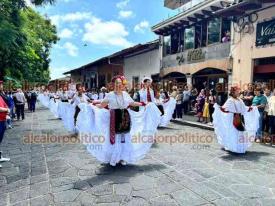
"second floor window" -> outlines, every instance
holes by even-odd
[[[186,28],[185,30],[184,41],[185,49],[190,49],[194,48],[195,44],[194,41],[195,43],[195,28],[193,27],[189,27],[191,28]]]
[[[221,36],[220,38],[221,32],[221,20],[220,18],[216,18],[208,22],[208,44],[211,44],[220,42]]]
[[[167,56],[167,55],[171,54],[171,39],[170,35],[168,36],[164,36],[163,51],[163,56]]]
[[[171,39],[171,54],[174,54],[179,52],[179,48],[180,36],[180,32],[174,32],[173,34],[172,32]]]

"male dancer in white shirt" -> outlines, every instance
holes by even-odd
[[[154,91],[153,90],[151,87],[152,83],[152,79],[149,77],[145,77],[142,82],[143,84],[143,88],[139,91],[140,97],[140,101],[146,103],[146,104],[150,102],[154,102],[155,103]]]

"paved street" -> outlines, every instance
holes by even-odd
[[[31,133],[38,135],[69,135],[64,129],[61,121],[56,119],[48,110],[40,107],[36,113],[28,113],[25,121],[15,122],[15,128],[7,131],[2,149],[12,160],[8,163],[3,163],[0,172],[0,205],[59,205],[105,205],[166,205],[184,205],[188,206],[197,205],[245,205],[249,206],[258,205],[275,205],[275,149],[268,146],[255,144],[246,155],[233,155],[221,150],[215,139],[210,143],[199,143],[195,144],[187,143],[178,143],[172,144],[160,142],[154,146],[146,157],[136,165],[118,166],[114,168],[102,165],[86,152],[85,146],[78,144],[31,144],[23,143],[23,137]],[[171,124],[168,128],[158,130],[158,137],[180,135],[206,136],[211,140],[214,132],[175,124]]]

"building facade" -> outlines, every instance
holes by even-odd
[[[181,12],[177,15],[158,24],[152,28],[152,31],[160,35],[162,48],[160,76],[164,79],[168,77],[169,81],[189,83],[200,89],[206,85],[210,89],[212,88],[227,91],[229,86],[237,84],[244,90],[247,84],[254,82],[268,84],[272,90],[275,86],[275,4],[274,0],[230,0],[226,1],[208,0],[189,0],[185,1],[169,0],[164,0],[165,6],[172,9],[179,9]]]
[[[123,57],[118,53],[117,53],[97,60],[88,64],[64,73],[64,75],[70,74],[71,76],[71,83],[74,84],[81,84],[87,89],[97,89],[102,87],[106,87],[108,83],[110,83],[112,78],[116,75],[121,75],[124,73],[123,70]]]
[[[67,88],[71,82],[71,81],[70,77],[62,77],[64,78],[60,78],[52,80],[49,82],[48,87],[50,91],[56,91],[66,86]]]
[[[140,85],[141,82],[144,77],[151,77],[154,81],[155,82],[159,82],[160,62],[159,44],[159,40],[155,40],[157,41],[150,42],[143,44],[139,45],[136,49],[126,56],[124,58],[124,74],[126,78],[128,81],[129,89],[134,88],[138,85]]]
[[[221,89],[226,90],[230,73],[232,69],[232,61],[230,57],[230,36],[231,22],[230,18],[224,17],[224,18],[214,15],[214,12],[223,8],[221,2],[216,0],[183,1],[179,4],[175,4],[179,1],[168,0],[164,3],[174,10],[178,5],[182,11],[177,15],[162,22],[152,27],[152,31],[160,36],[161,42],[160,52],[162,53],[161,58],[161,66],[160,75],[164,82],[164,85],[169,85],[171,82],[176,83],[184,83],[191,84],[199,90],[206,87],[210,89]]]
[[[231,17],[234,21],[232,28],[232,42],[231,53],[233,60],[232,84],[238,84],[244,89],[248,83],[263,83],[267,85],[272,89],[275,88],[275,2],[270,0],[262,0],[256,1],[246,0],[229,6],[218,12],[219,15],[226,17]]]
[[[132,80],[136,80],[140,81],[140,78],[145,74],[150,76],[153,74],[159,74],[159,58],[158,41],[154,41],[146,44],[139,44],[129,48],[120,51],[108,56],[102,58],[73,70],[64,73],[64,75],[70,74],[72,84],[82,84],[87,89],[97,89],[103,87],[107,87],[113,77],[117,75],[126,75],[127,80],[130,81],[129,87],[131,88]]]

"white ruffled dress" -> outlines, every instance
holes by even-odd
[[[56,118],[61,118],[59,116],[58,109],[58,105],[60,101],[61,100],[54,100],[54,98],[51,98],[49,104],[49,108],[52,113],[53,113]]]
[[[81,103],[79,106],[81,110],[77,119],[77,127],[80,133],[80,137],[83,143],[87,145],[87,151],[103,163],[108,163],[114,166],[122,159],[128,163],[134,163],[143,158],[149,150],[154,142],[154,137],[161,118],[161,113],[154,103],[149,103],[144,110],[138,112],[128,109],[131,121],[131,127],[130,132],[123,134],[115,134],[115,144],[110,144],[110,111],[106,109],[100,109],[92,105]],[[133,100],[126,91],[121,95],[117,95],[113,92],[109,92],[103,101],[107,101],[109,109],[126,109]],[[125,142],[121,141],[125,138]]]
[[[169,124],[175,109],[176,105],[176,101],[175,99],[171,97],[168,102],[162,103],[164,110],[164,115],[161,116],[161,120],[159,126],[161,127],[165,127]]]
[[[227,150],[237,153],[245,153],[250,146],[251,146],[255,139],[256,132],[259,126],[259,113],[257,107],[253,107],[252,111],[248,112],[249,108],[245,105],[241,99],[237,100],[231,97],[226,102],[223,107],[225,111],[229,111],[229,113],[224,113],[226,112],[221,111],[221,107],[217,104],[214,105],[215,110],[213,114],[213,123],[216,135],[219,143]],[[234,113],[240,113],[244,116],[245,126],[245,131],[240,131],[235,128],[233,124],[233,117]]]
[[[41,92],[38,96],[38,100],[40,101],[42,105],[48,108],[49,108],[49,97],[47,93],[42,94]]]
[[[68,102],[59,102],[58,107],[58,114],[62,120],[65,128],[69,131],[72,132],[76,131],[75,130],[74,120],[75,106]]]

